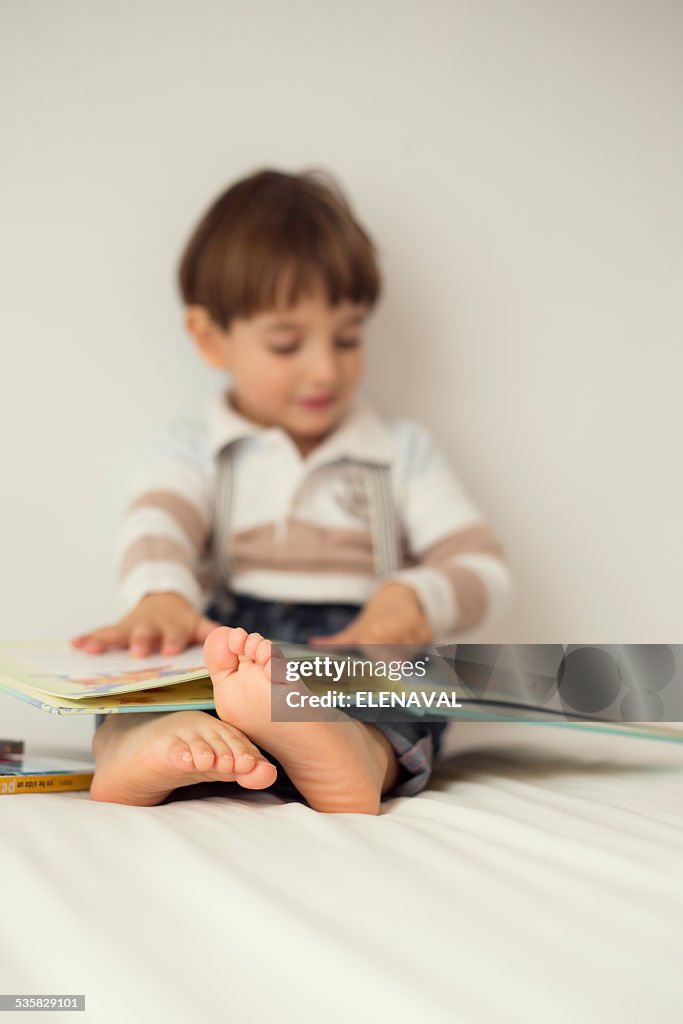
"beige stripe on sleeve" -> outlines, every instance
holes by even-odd
[[[203,545],[208,527],[198,508],[182,496],[172,491],[164,490],[155,490],[144,493],[131,503],[129,510],[151,506],[167,512],[177,522],[187,535],[196,550],[200,550]]]
[[[124,550],[119,563],[119,578],[123,579],[142,563],[160,561],[177,564],[197,576],[197,561],[205,550],[208,529],[200,510],[186,498],[170,490],[159,490],[144,492],[128,506],[128,513],[145,508],[152,508],[166,514],[188,539],[191,551],[177,539],[162,533],[142,533],[138,536],[134,536]]]
[[[195,572],[196,567],[195,560],[185,548],[172,538],[161,536],[147,535],[133,542],[127,547],[120,564],[119,575],[121,579],[143,562],[154,561],[174,562],[182,565],[191,572]]]
[[[487,554],[504,560],[504,550],[486,524],[478,524],[449,534],[421,553],[420,563],[439,570],[447,576],[454,591],[458,612],[458,629],[470,628],[482,620],[488,608],[488,595],[483,581],[473,570],[457,564],[457,556],[464,554]]]

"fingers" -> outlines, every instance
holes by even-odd
[[[130,648],[130,653],[136,656],[145,656],[156,650],[159,644],[159,630],[153,627],[140,625],[132,628],[120,625],[101,628],[72,639],[72,646],[85,652],[91,654],[103,653],[109,650]],[[175,631],[169,631],[171,643],[176,649],[175,654],[185,646],[185,640]]]
[[[173,626],[169,626],[163,630],[160,648],[162,655],[175,655],[180,653],[186,648],[189,638],[188,632]]]
[[[92,654],[129,647],[130,654],[137,657],[147,657],[159,649],[164,657],[180,654],[190,643],[204,643],[215,629],[226,628],[203,615],[193,621],[175,617],[175,621],[127,621],[73,637],[71,641],[72,647]],[[307,642],[314,645],[421,644],[430,642],[431,635],[423,619],[410,616],[361,616],[342,630],[327,636],[311,636]],[[228,648],[233,654],[246,656],[256,661],[265,668],[271,658],[271,642],[258,633],[249,634],[241,627],[229,629]]]
[[[159,640],[159,631],[154,627],[146,625],[138,625],[133,627],[130,634],[129,645],[130,655],[141,657],[148,656],[157,647]]]
[[[220,627],[220,623],[215,622],[201,615],[193,628],[185,628],[181,625],[175,624],[169,624],[161,628],[161,634],[160,648],[161,654],[170,656],[179,654],[191,644],[203,644],[213,630]],[[152,640],[152,646],[156,647],[156,641]],[[143,647],[145,646],[143,637]]]
[[[71,645],[74,649],[93,654],[115,649],[128,649],[131,656],[144,657],[160,651],[162,656],[174,656],[180,654],[189,644],[202,643],[219,624],[197,613],[190,605],[177,600],[169,601],[166,595],[149,595],[130,613],[118,623],[72,637]],[[151,601],[154,596],[156,603]]]
[[[101,628],[71,639],[72,646],[87,653],[94,654],[117,648],[125,648],[127,641],[127,630],[115,625]]]

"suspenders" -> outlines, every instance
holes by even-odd
[[[400,531],[397,511],[392,492],[390,470],[389,466],[366,463],[364,466],[368,490],[370,514],[372,527],[376,578],[382,579],[401,568]]]
[[[216,578],[215,583],[222,582],[229,593],[229,580],[232,574],[232,555],[229,537],[232,514],[233,480],[233,468],[230,445],[226,445],[217,455],[215,465],[215,481],[212,549],[212,562]]]
[[[401,567],[399,522],[391,487],[390,466],[362,462],[369,502],[376,576],[379,580],[390,575]],[[229,583],[233,567],[230,540],[230,529],[232,517],[232,502],[234,491],[234,473],[230,445],[225,445],[216,458],[216,470],[212,551],[213,564],[218,581],[222,582],[226,591],[230,590]]]

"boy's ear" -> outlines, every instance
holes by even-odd
[[[226,334],[211,318],[207,310],[201,306],[189,306],[185,313],[185,327],[193,339],[201,355],[207,363],[216,368],[223,369],[229,369],[229,347]]]

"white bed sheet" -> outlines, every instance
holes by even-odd
[[[466,723],[451,728],[430,788],[418,797],[386,801],[381,816],[324,815],[260,792],[182,801],[147,809],[93,803],[85,794],[33,795],[0,800],[2,903],[0,993],[86,993],[86,1019],[98,1022],[144,1021],[345,1022],[560,1022],[681,1022],[683,929],[683,746],[530,725]]]

